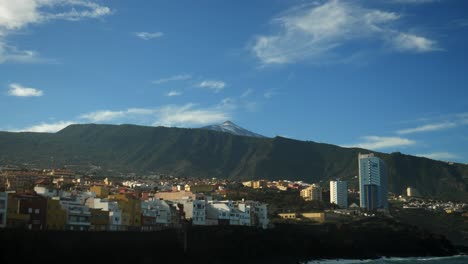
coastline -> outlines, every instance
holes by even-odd
[[[42,253],[52,251],[65,256],[75,256],[67,259],[73,263],[82,263],[82,261],[92,259],[109,261],[115,263],[153,263],[163,259],[169,259],[173,262],[194,263],[306,263],[313,260],[354,259],[354,260],[377,259],[384,257],[436,257],[457,255],[459,251],[444,237],[428,233],[419,229],[387,219],[371,219],[348,224],[332,224],[312,225],[278,224],[272,229],[262,229],[237,226],[189,226],[185,234],[179,229],[170,229],[154,232],[96,232],[48,231],[0,230],[0,237],[5,245],[3,255],[7,263],[22,261],[42,260],[50,262],[50,256]]]

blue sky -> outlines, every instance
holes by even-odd
[[[468,2],[463,0],[354,0],[292,1],[280,0],[236,1],[189,1],[5,0],[0,1],[0,130],[17,131],[55,132],[72,123],[127,123],[156,126],[198,127],[230,120],[250,130],[271,137],[278,135],[292,138],[348,146],[357,146],[384,152],[396,151],[447,161],[468,163]]]

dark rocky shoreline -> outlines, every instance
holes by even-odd
[[[254,228],[229,226],[188,227],[186,231],[171,229],[154,232],[78,232],[7,230],[0,230],[1,246],[0,263],[25,263],[33,262],[40,263],[83,263],[88,262],[129,263],[296,263],[316,259],[371,259],[383,257],[448,256],[460,253],[445,237],[433,234],[415,227],[396,222],[390,219],[368,219],[348,224],[303,225],[297,224],[277,224],[274,228],[266,230]]]

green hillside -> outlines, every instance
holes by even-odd
[[[48,167],[52,163],[56,166],[94,164],[103,168],[124,171],[169,173],[178,176],[213,177],[239,179],[284,179],[326,183],[329,179],[342,178],[349,180],[351,187],[357,187],[357,156],[359,152],[365,153],[369,150],[353,148],[344,148],[333,145],[295,140],[280,137],[270,138],[260,138],[237,136],[210,130],[136,126],[132,125],[90,125],[72,125],[54,134],[42,133],[22,133],[0,132],[0,165],[25,162],[32,163],[37,166]],[[384,159],[389,167],[389,191],[399,194],[403,193],[407,186],[416,187],[423,195],[444,199],[451,199],[468,201],[468,165],[454,164],[396,153],[389,154],[375,153]]]

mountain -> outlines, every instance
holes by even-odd
[[[264,136],[255,133],[245,129],[237,125],[230,121],[226,121],[221,124],[212,125],[208,126],[202,127],[202,129],[206,129],[216,131],[229,133],[233,135],[244,136],[254,137],[263,138]]]
[[[329,180],[339,178],[347,180],[350,188],[358,188],[358,165],[357,156],[359,152],[367,154],[368,150],[355,148],[344,148],[334,145],[289,139],[281,137],[265,138],[238,136],[205,129],[193,129],[137,126],[133,125],[107,125],[83,124],[69,126],[56,133],[0,132],[0,166],[15,163],[28,163],[38,167],[48,167],[52,164],[56,167],[68,165],[83,166],[100,166],[109,176],[118,171],[144,173],[157,172],[178,176],[211,177],[249,180],[262,178],[273,180],[286,179],[320,183],[326,187]],[[415,187],[422,195],[433,198],[468,201],[468,165],[444,162],[397,153],[388,154],[373,152],[385,161],[389,168],[389,191],[399,194],[403,194],[408,186]]]

